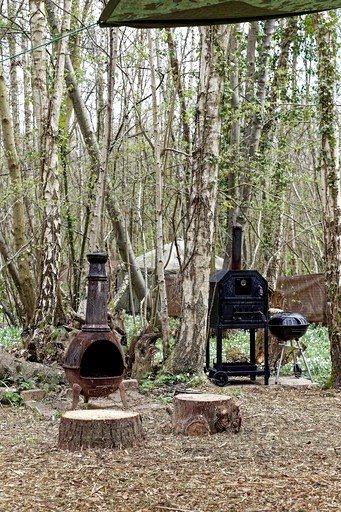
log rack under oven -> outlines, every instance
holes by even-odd
[[[264,384],[268,386],[269,380],[268,345],[268,329],[267,322],[260,322],[251,326],[248,324],[238,324],[238,327],[234,324],[220,324],[216,326],[216,362],[210,367],[210,338],[208,341],[206,349],[206,365],[205,369],[209,377],[213,379],[218,386],[223,386],[227,384],[230,377],[240,376],[245,377],[250,377],[251,381],[255,381],[257,376],[264,376]],[[223,362],[222,357],[222,349],[223,331],[229,329],[233,330],[238,329],[248,330],[250,338],[250,363],[237,362],[235,363]],[[255,337],[257,329],[264,329],[264,365],[261,367],[256,364],[256,350]]]

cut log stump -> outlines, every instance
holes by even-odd
[[[180,394],[174,397],[174,410],[171,414],[172,420],[172,429],[175,434],[180,434],[192,436],[205,436],[225,431],[230,431],[235,433],[239,432],[241,425],[241,418],[239,412],[239,408],[232,397],[213,394]]]
[[[61,418],[59,430],[58,448],[66,450],[75,451],[88,448],[125,448],[134,446],[140,444],[144,438],[144,432],[142,426],[142,419],[140,414],[135,412],[129,412],[114,410],[99,409],[95,410],[76,410],[66,412]]]

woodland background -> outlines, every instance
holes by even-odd
[[[331,343],[332,382],[341,374],[340,311],[340,248],[339,109],[339,65],[340,23],[338,11],[300,17],[220,27],[144,30],[126,28],[100,29],[96,23],[104,4],[85,0],[5,1],[1,3],[0,42],[0,108],[1,126],[0,149],[0,260],[1,268],[0,303],[6,318],[23,326],[25,345],[36,345],[36,359],[45,360],[56,328],[71,321],[85,296],[86,252],[99,250],[110,254],[111,308],[115,310],[115,274],[123,267],[129,276],[129,285],[139,297],[145,324],[157,325],[162,332],[165,359],[170,353],[162,245],[182,237],[187,251],[179,274],[183,281],[183,305],[178,338],[178,348],[165,363],[174,372],[196,372],[202,365],[206,334],[208,280],[214,255],[222,256],[228,269],[230,259],[232,226],[238,222],[244,227],[243,268],[261,271],[274,290],[279,275],[326,273],[329,335]],[[157,286],[151,295],[134,258],[156,247]]]

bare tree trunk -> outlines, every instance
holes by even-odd
[[[17,262],[17,275],[18,279],[14,279],[14,283],[17,287],[24,310],[25,323],[29,324],[33,317],[35,305],[35,289],[31,275],[29,257],[27,249],[27,240],[25,232],[25,212],[23,196],[23,186],[22,182],[20,161],[17,153],[10,113],[9,103],[6,86],[3,73],[2,65],[0,63],[0,115],[3,141],[8,168],[14,193],[13,215],[12,226],[16,253],[15,258]],[[5,239],[1,237],[0,251],[7,264],[11,263],[8,259],[8,253],[6,249]]]
[[[67,87],[72,103],[77,121],[84,140],[85,146],[89,156],[92,169],[92,177],[91,182],[88,187],[89,191],[89,196],[85,224],[83,241],[79,261],[79,268],[81,268],[85,252],[88,228],[93,207],[94,196],[96,198],[96,189],[101,163],[101,155],[97,140],[93,129],[89,113],[86,107],[79,87],[76,79],[72,63],[70,57],[66,55],[65,63],[66,73],[65,78]],[[139,300],[144,299],[147,295],[145,284],[142,274],[135,260],[135,255],[128,235],[125,228],[125,222],[118,201],[108,185],[106,183],[106,206],[109,212],[115,230],[115,234],[119,251],[122,261],[129,265],[134,289]],[[58,33],[58,24],[54,14],[53,4],[49,0],[45,0],[48,7],[49,21],[54,32]],[[76,288],[78,291],[80,287],[80,271]]]
[[[163,254],[164,239],[163,230],[163,177],[162,175],[163,169],[161,157],[161,152],[159,130],[160,130],[158,114],[158,108],[156,90],[156,83],[154,59],[155,59],[153,42],[150,31],[147,31],[149,51],[149,59],[151,78],[153,117],[154,151],[156,190],[156,220],[157,226],[156,265],[160,305],[160,315],[163,343],[163,356],[165,361],[169,354],[169,336],[168,313],[168,308],[165,277],[164,269]]]
[[[186,99],[185,91],[181,74],[181,66],[177,55],[176,44],[174,40],[172,28],[167,31],[167,43],[174,87],[175,92],[178,97],[180,112],[180,119],[182,130],[182,138],[184,151],[190,155],[191,150],[191,133],[189,121],[189,114]],[[188,157],[186,160],[178,158],[180,161],[179,166],[179,178],[182,183],[181,191],[179,191],[179,198],[181,209],[181,217],[184,230],[186,230],[188,225],[189,197],[190,173],[190,161]],[[189,29],[185,38],[189,35]]]
[[[115,232],[116,240],[119,252],[122,259],[130,269],[132,284],[137,297],[139,301],[145,300],[145,297],[149,302],[149,295],[146,289],[144,279],[141,271],[137,263],[133,248],[131,244],[130,238],[125,227],[123,215],[117,200],[114,194],[111,190],[107,189],[106,194],[106,204]]]
[[[135,261],[135,255],[128,235],[125,228],[125,222],[119,204],[107,183],[106,192],[106,204],[115,230],[115,234],[120,255],[123,261],[130,267],[133,285],[137,296],[141,300],[147,295],[144,280],[141,272]],[[75,78],[71,61],[67,56],[66,61],[66,66],[68,73],[66,76],[66,81],[72,101],[77,120],[84,139],[85,145],[93,165],[95,166],[94,171],[98,172],[100,164],[100,152],[96,138],[91,125],[90,117],[85,105],[79,88]],[[127,261],[127,253],[129,258]]]
[[[14,128],[13,133],[18,153],[19,151],[20,132],[19,109],[19,90],[18,71],[17,73],[18,65],[18,61],[13,60],[11,64],[10,71],[11,97],[10,97],[12,117],[13,127]],[[14,38],[8,32],[8,43],[10,55],[16,55],[16,43]],[[7,0],[7,6],[9,18],[15,18],[15,15],[13,3],[9,0]]]
[[[256,46],[259,27],[259,22],[255,21],[250,24],[248,34],[247,47],[246,66],[247,68],[246,73],[245,92],[244,92],[246,107],[243,140],[244,149],[249,148],[251,135],[253,112],[252,100],[255,94],[256,78]],[[249,155],[247,150],[245,156]]]
[[[232,91],[231,104],[231,115],[230,138],[229,159],[231,163],[227,178],[227,196],[233,198],[236,192],[236,166],[237,156],[239,152],[241,128],[239,110],[240,106],[239,89],[239,74],[238,57],[237,53],[238,49],[238,43],[236,31],[238,26],[234,26],[231,34],[230,53],[231,77],[231,87]],[[238,214],[239,216],[239,208],[234,207],[230,204],[228,208],[227,219],[227,238],[224,259],[224,268],[228,269],[231,265],[232,251],[232,234],[233,226],[239,223]]]
[[[331,350],[331,383],[341,387],[341,335],[340,331],[341,313],[341,200],[340,173],[339,148],[339,133],[336,97],[336,86],[338,82],[337,61],[338,63],[337,22],[336,13],[319,13],[314,16],[314,24],[318,50],[318,70],[321,144],[320,151],[320,170],[322,183],[324,216],[324,234],[327,304],[327,319]]]
[[[233,198],[235,206],[231,208],[228,214],[228,221],[227,238],[224,261],[224,266],[227,267],[231,258],[232,236],[232,228],[233,224],[238,223],[244,226],[247,218],[247,211],[250,203],[251,185],[252,181],[251,176],[251,165],[258,151],[262,130],[269,69],[268,63],[270,51],[276,20],[269,20],[264,23],[264,33],[261,46],[259,71],[256,76],[255,63],[256,46],[259,22],[253,22],[250,26],[248,35],[247,58],[247,73],[245,87],[245,107],[243,140],[241,149],[243,156],[243,167],[240,171],[237,183],[233,171],[229,173],[228,192],[229,196]],[[235,86],[238,82],[237,67],[234,72],[234,78]],[[254,105],[253,97],[257,98],[257,104]]]
[[[237,219],[240,224],[244,227],[247,217],[247,212],[250,202],[252,179],[251,175],[252,163],[258,153],[262,130],[264,117],[266,93],[268,84],[269,64],[270,51],[276,20],[267,20],[264,24],[264,34],[261,45],[259,71],[256,78],[256,82],[255,93],[253,90],[252,80],[255,72],[254,62],[255,56],[255,47],[257,31],[257,24],[252,24],[249,34],[248,51],[249,65],[246,86],[247,101],[251,102],[253,91],[257,100],[257,104],[246,118],[251,117],[252,121],[246,125],[246,130],[244,140],[244,168],[241,177],[241,184],[238,191],[238,203],[233,218]]]
[[[269,60],[269,52],[272,40],[276,20],[269,20],[265,22],[265,32],[262,45],[260,68],[258,79],[258,84],[257,97],[259,109],[254,113],[250,136],[249,149],[249,157],[253,157],[257,154],[259,147],[262,128],[262,115],[264,111],[269,70],[268,62]]]
[[[100,158],[100,165],[97,186],[97,190],[89,235],[89,248],[91,251],[105,248],[104,247],[103,218],[105,202],[105,186],[108,169],[112,132],[112,116],[114,87],[118,45],[118,28],[109,30],[110,45],[108,71],[108,94],[106,104],[106,114],[104,122],[104,128],[103,147]]]
[[[286,150],[287,139],[280,127],[278,138],[278,155],[274,157],[275,161],[267,183],[264,187],[264,193],[267,197],[264,207],[265,214],[263,223],[264,227],[263,236],[263,241],[265,249],[266,271],[266,277],[272,289],[276,289],[283,238],[284,203],[286,192],[290,182],[285,178],[284,161]],[[267,110],[267,122],[263,128],[263,136],[262,153],[271,152],[271,146],[274,139],[274,128],[277,123],[275,113],[279,106],[284,113],[284,107],[280,106],[280,91],[284,88],[288,76],[289,52],[297,27],[297,18],[289,19],[284,28],[281,43],[280,53],[273,81],[271,85],[269,107]],[[280,120],[283,116],[278,116]]]
[[[202,372],[206,340],[209,286],[209,278],[211,267],[211,258],[214,235],[214,225],[217,191],[220,134],[221,130],[221,118],[220,113],[223,96],[224,73],[223,72],[230,31],[230,27],[222,26],[214,26],[201,28],[202,41],[200,75],[196,128],[196,135],[193,150],[192,185],[190,200],[190,212],[186,243],[185,261],[183,275],[182,317],[177,341],[167,366],[173,373],[195,373]]]
[[[47,117],[47,87],[46,50],[44,46],[46,39],[46,19],[44,15],[44,4],[42,0],[30,0],[30,19],[32,39],[32,45],[35,49],[32,53],[32,67],[31,71],[32,81],[32,91],[33,107],[36,126],[39,135],[38,140],[42,138],[43,122]]]
[[[47,106],[47,110],[41,120],[41,148],[40,146],[42,191],[43,209],[43,222],[42,245],[43,249],[42,274],[38,304],[35,321],[36,324],[41,323],[54,325],[58,323],[58,293],[60,264],[61,242],[60,195],[59,165],[58,156],[58,139],[59,121],[63,90],[65,56],[67,44],[66,38],[57,41],[56,60],[54,72],[52,92],[48,98],[47,92],[41,94],[41,99]],[[63,10],[64,14],[62,22],[61,34],[68,32],[70,5],[69,0],[64,0]],[[31,19],[31,29],[33,34],[40,30],[39,15],[36,26]],[[37,75],[45,71],[36,61]]]

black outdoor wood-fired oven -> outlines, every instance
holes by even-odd
[[[72,408],[76,409],[79,399],[79,394],[83,395],[86,403],[90,397],[107,396],[119,388],[123,405],[127,405],[123,383],[126,367],[124,352],[118,340],[108,325],[107,303],[108,297],[108,282],[105,269],[105,264],[108,258],[107,254],[99,253],[88,253],[87,258],[90,264],[88,279],[88,292],[85,323],[81,331],[72,341],[66,353],[63,365],[67,379],[73,390],[73,397]]]
[[[210,277],[210,298],[209,303],[210,327],[216,329],[216,360],[211,367],[210,356],[210,340],[208,340],[206,354],[206,370],[217,385],[223,386],[227,383],[230,376],[250,376],[251,380],[255,380],[257,376],[264,376],[264,382],[267,386],[269,379],[268,348],[268,287],[267,282],[256,270],[220,270]],[[223,362],[222,357],[222,346],[223,330],[238,329],[248,330],[250,335],[250,362],[245,363]],[[256,365],[255,342],[255,334],[257,329],[264,329],[264,364],[261,368]]]

